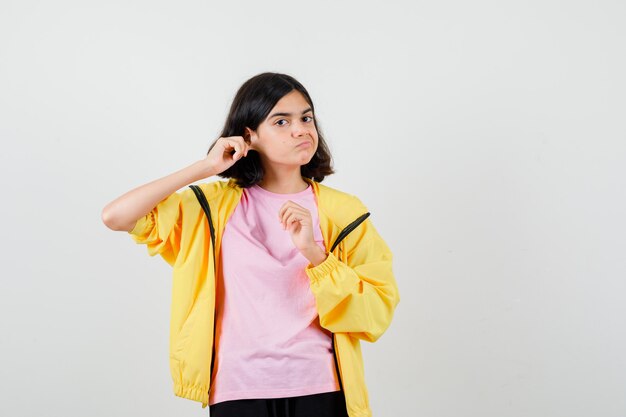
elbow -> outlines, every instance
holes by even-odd
[[[112,213],[108,206],[102,210],[101,215],[101,219],[105,226],[112,230],[116,231],[119,230],[118,226]]]
[[[103,209],[101,213],[101,219],[105,226],[114,231],[131,231],[135,223],[132,225],[126,225],[121,223],[111,208],[107,204]]]
[[[110,229],[114,230],[114,225],[112,217],[109,209],[108,206],[105,206],[102,211],[101,214],[101,219],[105,226],[106,226]]]

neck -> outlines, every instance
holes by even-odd
[[[274,169],[266,169],[262,180],[257,184],[262,188],[268,191],[281,194],[287,194],[296,193],[305,190],[309,185],[307,181],[305,181],[301,175],[300,166],[296,166],[292,168],[284,168],[280,170]]]

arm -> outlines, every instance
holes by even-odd
[[[135,188],[112,201],[103,208],[101,215],[103,223],[109,228],[116,231],[124,231],[131,232],[139,220],[149,214],[157,204],[184,186],[206,177],[214,175],[204,160],[200,160],[187,167],[161,178]]]
[[[172,174],[136,188],[119,197],[107,205],[102,212],[102,218],[105,225],[113,230],[128,232],[136,243],[145,244],[150,256],[158,254],[170,265],[174,264],[180,249],[183,211],[182,194],[175,191],[195,181],[212,175],[204,161],[199,161]]]
[[[395,308],[400,301],[399,293],[392,269],[392,254],[388,246],[375,229],[370,219],[366,219],[344,239],[347,255],[347,263],[340,260],[332,253],[318,265],[308,264],[306,272],[311,281],[311,289],[315,296],[320,319],[321,326],[334,333],[349,333],[354,337],[373,343],[384,333],[391,323]]]

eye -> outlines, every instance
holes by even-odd
[[[286,123],[286,119],[279,119],[274,123],[280,126],[284,126],[286,124],[282,124],[279,122],[285,121]],[[311,119],[307,122],[312,122],[314,118],[311,116],[304,116],[303,119]]]

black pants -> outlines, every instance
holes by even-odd
[[[293,397],[265,399],[247,399],[223,401],[209,406],[210,410],[210,417],[348,417],[343,390],[338,391]]]

